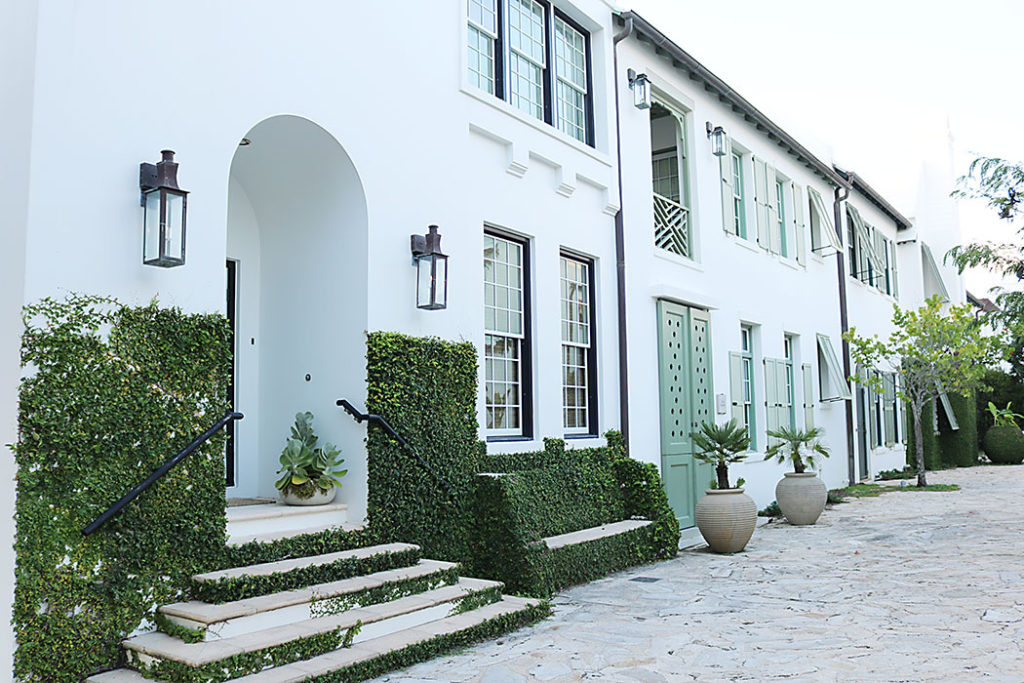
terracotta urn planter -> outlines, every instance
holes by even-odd
[[[742,551],[750,539],[755,528],[757,520],[757,507],[753,500],[745,494],[742,488],[734,489],[707,489],[704,496],[697,502],[695,512],[696,525],[712,551],[718,553],[733,553]]]
[[[299,506],[308,506],[325,505],[333,501],[336,495],[337,491],[336,487],[324,490],[317,487],[311,496],[307,497],[301,497],[292,492],[291,487],[289,487],[284,490],[279,491],[282,502],[288,505]]]
[[[824,509],[827,499],[827,489],[823,481],[813,472],[786,473],[783,480],[779,481],[776,487],[776,500],[780,509],[790,524],[797,525],[813,525],[817,520]]]

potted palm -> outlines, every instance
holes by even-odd
[[[704,422],[698,431],[690,434],[695,448],[694,457],[701,461],[715,466],[716,476],[715,487],[705,491],[706,495],[697,502],[695,512],[696,525],[712,551],[720,553],[734,553],[743,550],[751,537],[757,522],[757,506],[739,485],[733,489],[728,478],[728,465],[746,459],[749,446],[749,438],[746,427],[738,425],[734,419],[722,425]]]
[[[339,468],[344,459],[339,458],[340,452],[333,444],[325,443],[322,447],[318,447],[318,439],[312,428],[313,414],[309,412],[297,413],[295,422],[291,429],[291,435],[280,457],[281,468],[276,472],[283,475],[274,483],[284,502],[289,505],[321,505],[329,503],[335,498],[337,488],[342,485],[339,479],[348,472]]]
[[[776,430],[771,430],[766,433],[778,441],[766,450],[765,460],[774,458],[781,464],[789,461],[795,471],[786,474],[776,487],[776,500],[780,509],[791,525],[813,525],[824,509],[827,499],[827,488],[814,471],[806,472],[807,467],[816,468],[818,456],[825,458],[830,456],[829,450],[819,442],[824,430],[818,427],[802,430],[783,426]]]

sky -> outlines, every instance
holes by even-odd
[[[621,8],[636,11],[726,82],[780,126],[825,159],[856,172],[906,215],[913,218],[921,162],[946,158],[950,133],[953,140],[953,165],[957,175],[966,173],[969,161],[980,154],[1024,162],[1024,138],[1018,127],[1024,107],[1024,91],[1015,83],[1022,56],[1020,28],[1024,25],[1024,2],[1014,0],[858,0],[851,2],[814,0],[619,0]],[[964,241],[1013,241],[1015,230],[976,201],[961,202],[961,225]],[[985,271],[967,273],[967,288],[981,297],[998,280]]]

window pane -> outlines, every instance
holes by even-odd
[[[516,53],[512,53],[510,60],[511,82],[511,105],[537,118],[543,119],[543,98],[542,69]]]
[[[485,372],[486,420],[489,430],[514,432],[522,429],[521,420],[522,384],[520,358],[523,341],[523,301],[521,265],[523,244],[488,235],[485,239],[484,260],[485,317],[485,342],[484,356]]]
[[[468,0],[468,14],[470,22],[483,29],[495,36],[497,32],[496,0]]]
[[[560,18],[556,18],[556,75],[571,84],[581,91],[586,92],[587,87],[586,70],[586,52],[584,36]]]
[[[585,98],[585,93],[572,87],[559,79],[556,90],[557,98],[558,128],[581,142],[587,142]]]
[[[590,327],[589,264],[562,256],[560,260],[561,283],[560,290],[562,298],[561,309],[563,317],[561,327],[562,333],[563,425],[567,430],[586,431],[589,427],[588,395],[589,357],[588,349],[591,343]]]
[[[509,0],[509,23],[510,27],[509,38],[510,45],[513,50],[530,59],[541,67],[546,66],[545,55],[546,51],[544,23],[544,7],[533,0]]]
[[[468,28],[468,79],[470,84],[494,95],[494,67],[495,63],[494,56],[494,39],[472,25]]]

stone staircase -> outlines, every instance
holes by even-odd
[[[389,543],[318,555],[244,566],[192,576],[190,593],[194,599],[160,606],[156,617],[158,630],[132,637],[122,643],[128,667],[87,677],[88,683],[111,683],[151,680],[179,683],[234,681],[241,683],[272,683],[359,680],[420,661],[465,644],[495,636],[542,618],[548,610],[540,601],[502,595],[503,583],[459,576],[460,565],[422,558],[418,545]],[[314,510],[308,518],[292,509],[272,510],[248,505],[229,522],[229,535],[236,543],[254,540],[269,541],[319,531],[326,523],[320,518],[338,511]],[[326,526],[345,528],[335,517]]]

